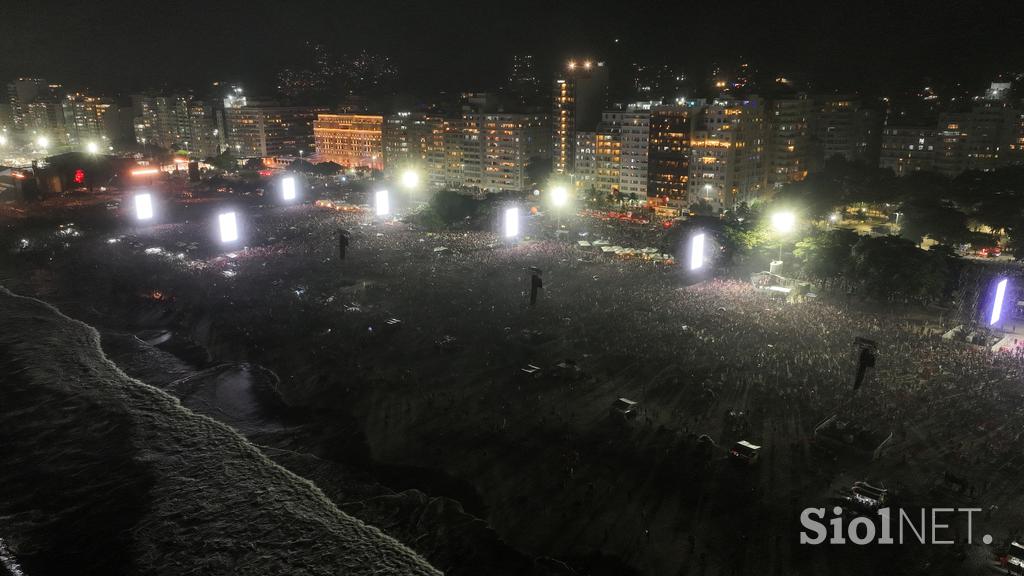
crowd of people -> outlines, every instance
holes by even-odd
[[[796,304],[770,298],[743,279],[718,277],[691,284],[680,267],[622,258],[575,242],[600,239],[624,246],[654,246],[666,253],[680,253],[661,229],[616,222],[568,222],[569,238],[556,236],[553,224],[540,218],[526,222],[523,237],[511,240],[484,231],[427,232],[399,222],[311,207],[291,207],[270,211],[244,222],[245,248],[238,247],[232,258],[212,253],[206,266],[187,268],[189,276],[170,291],[186,300],[189,281],[202,286],[203,305],[262,359],[292,357],[291,366],[304,366],[301,377],[315,371],[325,386],[335,386],[341,372],[346,390],[356,387],[355,381],[394,378],[407,388],[383,409],[389,435],[406,439],[412,430],[446,440],[433,444],[454,450],[460,439],[448,436],[452,425],[467,433],[474,455],[492,450],[484,439],[511,431],[518,422],[537,430],[557,429],[566,446],[558,457],[563,482],[582,482],[604,495],[615,486],[606,478],[588,477],[585,444],[594,414],[603,413],[620,394],[641,401],[641,426],[684,434],[725,434],[717,416],[730,410],[743,413],[750,441],[807,443],[816,425],[832,414],[893,437],[887,458],[917,466],[922,487],[950,473],[967,481],[971,495],[985,502],[1011,498],[1022,467],[1024,353],[999,353],[942,338],[922,320],[865,302],[819,298]],[[549,371],[558,363],[569,363],[585,375],[560,397],[541,391],[528,396],[520,385],[508,385],[528,362]],[[878,362],[861,388],[853,390],[858,336],[878,343]],[[140,233],[144,246],[191,241],[199,224]],[[542,270],[543,285],[535,306],[530,306],[531,267]],[[438,358],[437,341],[458,341],[466,354]],[[392,317],[404,325],[396,344],[379,335]],[[791,423],[789,435],[769,432],[780,422]],[[349,238],[345,260],[338,254],[338,237]],[[458,423],[440,424],[439,408]],[[127,249],[117,243],[104,248],[107,252]],[[772,476],[783,462],[769,461]],[[235,277],[223,277],[228,261]],[[651,529],[646,516],[639,534]],[[302,378],[283,378],[283,387]]]

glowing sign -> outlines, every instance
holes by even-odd
[[[139,220],[148,220],[152,218],[154,213],[153,208],[152,196],[148,193],[140,193],[135,195],[134,199],[135,203],[137,218]]]
[[[387,216],[390,212],[389,192],[385,189],[376,191],[375,198],[376,216]]]
[[[86,175],[83,169],[76,169],[74,173],[73,179],[74,183],[79,184],[84,184]]]
[[[990,321],[990,325],[996,324],[1000,319],[1008,281],[1005,277],[997,283],[995,297],[992,306]]]
[[[133,176],[150,175],[154,175],[159,173],[159,169],[155,168],[138,168],[140,169],[135,169],[131,171],[131,175]]]
[[[295,200],[296,196],[296,186],[294,177],[286,177],[281,181],[282,189],[282,196],[285,201]]]
[[[519,232],[519,209],[516,207],[506,208],[504,215],[504,234],[506,238],[512,238],[518,236]]]
[[[238,238],[238,230],[237,226],[236,213],[232,211],[220,214],[219,217],[219,222],[221,241],[225,243],[236,241]]]
[[[697,270],[703,267],[704,263],[704,255],[705,233],[699,233],[691,238],[690,263],[690,271]]]

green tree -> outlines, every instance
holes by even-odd
[[[882,300],[905,299],[921,303],[933,302],[942,298],[949,283],[950,267],[946,255],[940,252],[933,253],[919,249],[912,241],[894,236],[873,237],[863,236],[852,248],[852,280],[861,286],[867,295]]]
[[[238,166],[237,159],[229,149],[224,151],[219,155],[211,159],[210,163],[218,169],[224,171],[231,172],[237,170]]]
[[[845,229],[835,229],[818,233],[797,242],[794,253],[805,273],[811,278],[821,281],[826,288],[848,274],[852,264],[852,256],[853,246],[859,241],[859,237],[854,231]]]

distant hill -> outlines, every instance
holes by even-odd
[[[52,574],[186,574],[423,575],[440,573],[394,539],[338,510],[314,485],[268,460],[261,452],[227,426],[183,408],[173,396],[128,377],[102,355],[96,331],[35,299],[19,297],[0,287],[0,527],[0,534],[28,576]]]

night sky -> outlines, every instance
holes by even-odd
[[[1024,70],[1024,10],[1018,1],[978,2],[808,2],[801,0],[756,2],[624,2],[620,4],[518,1],[430,2],[361,1],[229,2],[182,0],[171,2],[42,2],[3,0],[4,25],[0,37],[0,81],[21,75],[40,76],[69,85],[107,91],[128,91],[146,88],[203,86],[215,79],[239,81],[258,90],[270,90],[276,70],[299,59],[305,41],[320,42],[340,53],[362,50],[391,55],[403,74],[400,89],[412,91],[494,88],[507,73],[511,53],[532,52],[541,64],[552,66],[570,55],[590,55],[619,64],[631,61],[679,62],[692,74],[705,73],[712,62],[730,63],[743,56],[764,72],[805,75],[821,86],[876,92],[920,86],[922,81],[984,83],[998,72]]]

